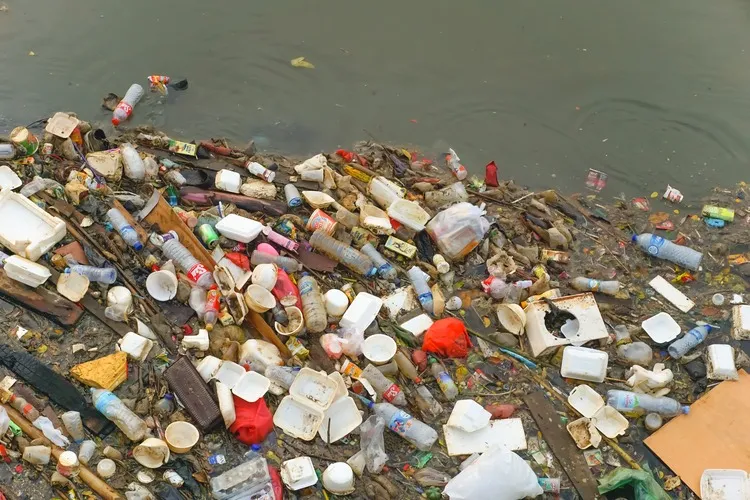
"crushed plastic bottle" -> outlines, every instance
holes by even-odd
[[[418,385],[414,397],[415,403],[420,410],[423,416],[432,419],[438,418],[443,413],[443,407],[434,397],[428,388],[423,385]]]
[[[630,363],[646,366],[649,366],[653,357],[653,351],[650,345],[643,342],[634,342],[621,345],[617,347],[617,352],[618,356],[626,360]]]
[[[140,155],[132,144],[128,143],[125,143],[120,146],[120,150],[122,154],[123,168],[125,176],[130,179],[138,181],[145,179],[146,171],[146,166]]]
[[[408,270],[407,274],[414,288],[422,308],[429,314],[434,314],[434,306],[432,293],[428,283],[429,276],[416,266],[413,266]]]
[[[134,228],[130,225],[121,212],[116,208],[112,208],[107,213],[107,218],[115,229],[118,231],[125,242],[130,245],[137,251],[142,250],[143,246],[142,242],[139,240],[138,235]]]
[[[113,126],[118,126],[123,121],[127,120],[131,115],[133,109],[144,95],[144,90],[142,86],[136,83],[135,83],[130,86],[123,99],[118,104],[113,113],[112,122]]]
[[[206,293],[202,288],[198,287],[191,288],[189,299],[189,303],[190,307],[194,310],[198,318],[202,320],[205,312],[206,304]]]
[[[98,282],[106,284],[112,284],[116,282],[117,278],[117,270],[114,268],[98,268],[93,266],[81,265],[71,265],[66,270],[66,272],[74,272],[83,276],[85,276],[92,282]]]
[[[383,419],[391,430],[412,444],[420,450],[425,451],[429,450],[438,438],[437,432],[430,426],[425,424],[399,408],[389,403],[374,403],[363,398],[362,399],[372,411]]]
[[[186,248],[176,239],[171,239],[164,243],[162,250],[167,259],[171,259],[175,265],[184,270],[189,280],[204,289],[210,288],[215,282],[212,273],[199,261],[194,257],[190,251]]]
[[[361,424],[359,429],[360,435],[360,448],[365,456],[365,461],[367,469],[370,473],[377,474],[382,470],[388,460],[388,456],[385,451],[384,440],[384,435],[385,421],[378,415],[372,415],[366,421]]]
[[[463,180],[467,177],[468,173],[467,169],[460,163],[460,159],[456,153],[452,148],[449,148],[449,152],[446,156],[446,161],[454,175],[458,180]]]
[[[689,411],[689,406],[684,406],[674,399],[666,397],[657,397],[628,391],[618,390],[609,390],[607,393],[607,404],[624,413],[634,415],[639,415],[651,412],[659,414],[663,416],[676,416],[680,414],[687,414]]]
[[[372,384],[373,387],[384,400],[399,406],[406,406],[407,402],[404,394],[398,385],[389,379],[373,365],[367,365],[362,371],[361,377],[363,377]]]
[[[294,258],[276,255],[272,255],[267,253],[254,250],[251,256],[251,262],[253,266],[269,263],[275,264],[280,268],[289,273],[299,272],[302,268],[302,265]]]
[[[298,286],[302,302],[302,310],[306,326],[309,331],[313,333],[319,333],[325,331],[327,324],[327,315],[323,298],[317,282],[314,277],[310,276],[309,273],[303,273],[302,278],[298,281]]]
[[[110,392],[102,389],[92,388],[91,391],[92,397],[92,401],[97,410],[110,420],[132,441],[139,441],[143,439],[148,430],[145,422],[128,408],[117,396]]]
[[[203,316],[203,320],[208,331],[212,331],[215,324],[218,319],[220,304],[220,294],[217,285],[212,285],[206,293],[205,312]]]
[[[368,277],[372,276],[377,273],[377,269],[370,258],[361,252],[337,240],[329,235],[321,229],[317,229],[308,242],[317,250],[333,260],[347,267],[358,274]]]
[[[434,357],[430,356],[429,361],[431,371],[445,397],[450,401],[454,400],[458,395],[458,390],[451,376],[442,365]]]
[[[709,325],[702,325],[694,328],[689,331],[681,338],[673,342],[668,348],[668,352],[671,357],[675,359],[678,359],[682,357],[705,340],[712,327]]]
[[[609,281],[603,281],[582,277],[577,277],[570,281],[571,285],[575,290],[582,291],[586,291],[599,292],[610,295],[616,295],[620,288],[620,282],[615,280]]]
[[[648,233],[632,236],[632,241],[638,245],[643,251],[655,257],[669,261],[691,270],[698,270],[703,256],[702,253],[687,247],[676,244],[659,236]]]
[[[397,277],[397,271],[378,251],[372,244],[368,242],[361,247],[360,251],[371,259],[377,268],[377,272],[380,277],[389,281],[395,281]]]

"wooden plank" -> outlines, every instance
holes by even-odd
[[[750,470],[750,396],[750,375],[743,370],[739,370],[740,378],[736,381],[724,381],[691,405],[689,414],[679,416],[671,420],[649,437],[644,442],[696,495],[700,495],[700,480],[704,469],[735,469]]]
[[[587,464],[581,452],[577,447],[565,428],[556,410],[543,391],[539,391],[523,397],[533,418],[547,443],[579,494],[583,499],[593,499],[598,497],[598,485]]]
[[[160,196],[157,204],[151,212],[145,217],[145,221],[153,225],[158,225],[161,230],[165,232],[170,230],[174,230],[178,234],[179,240],[208,270],[213,271],[215,263],[210,253],[201,243],[190,228],[186,225],[174,211],[164,198]]]
[[[265,340],[275,345],[280,351],[283,358],[288,359],[291,355],[291,353],[287,347],[276,334],[274,330],[270,327],[259,313],[251,310],[246,316],[246,324],[254,328],[263,338]]]
[[[55,291],[49,290],[42,285],[36,288],[32,288],[8,277],[4,270],[0,268],[0,294],[21,307],[32,310],[49,318],[61,326],[73,326],[83,314],[83,308],[60,295]]]

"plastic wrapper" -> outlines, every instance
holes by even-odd
[[[366,457],[366,465],[369,472],[376,474],[380,472],[388,459],[388,455],[385,453],[384,440],[384,435],[385,421],[379,416],[373,415],[360,425],[360,446]]]
[[[463,202],[452,206],[438,213],[426,226],[427,231],[435,242],[443,256],[452,260],[458,260],[467,256],[482,240],[489,229],[490,224],[483,216],[485,211],[467,202]]]
[[[626,485],[632,485],[636,500],[668,500],[671,498],[661,487],[652,475],[647,465],[644,464],[644,469],[640,470],[629,469],[620,467],[610,472],[599,480],[598,492],[603,494],[617,489]]]

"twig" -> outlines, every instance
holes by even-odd
[[[512,201],[511,204],[515,204],[537,193],[533,192],[531,192],[517,199]]]

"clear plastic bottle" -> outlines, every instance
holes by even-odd
[[[171,239],[164,243],[161,250],[167,259],[171,259],[175,264],[186,272],[188,279],[203,289],[209,289],[215,282],[212,273],[199,261],[194,257],[190,251],[186,248],[176,239]]]
[[[93,457],[96,451],[96,443],[92,440],[86,440],[81,443],[78,454],[78,458],[81,464],[87,465]]]
[[[123,121],[127,120],[132,113],[132,110],[144,95],[144,90],[142,86],[134,82],[130,87],[122,100],[118,104],[113,113],[112,122],[113,126],[118,126]]]
[[[307,330],[313,333],[319,333],[325,331],[327,324],[327,314],[325,308],[324,301],[317,282],[309,273],[304,273],[298,283],[299,292],[301,297],[302,305],[302,310]]]
[[[658,397],[621,390],[609,390],[607,393],[607,404],[624,413],[635,415],[650,413],[655,413],[665,416],[676,416],[680,414],[687,414],[689,411],[689,406],[684,406],[674,399],[666,397]]]
[[[449,152],[446,156],[446,160],[451,170],[455,176],[459,180],[463,180],[467,177],[468,173],[467,169],[460,163],[460,159],[452,148],[449,148]]]
[[[322,230],[318,228],[314,233],[309,241],[314,248],[335,261],[347,267],[353,271],[366,277],[373,276],[377,271],[372,261],[369,257],[357,250],[341,242],[330,236]]]
[[[645,366],[649,366],[653,356],[653,350],[649,345],[643,342],[634,342],[621,345],[617,347],[617,355],[631,363]]]
[[[394,281],[397,277],[397,271],[378,251],[372,244],[368,242],[361,247],[360,251],[371,259],[377,268],[378,275],[382,278],[389,281]]]
[[[620,282],[615,280],[611,281],[603,281],[581,277],[575,277],[570,283],[575,290],[582,291],[586,291],[599,292],[610,295],[614,295],[617,294],[620,288]]]
[[[107,218],[115,229],[118,231],[125,242],[130,245],[137,251],[142,250],[143,246],[142,242],[139,240],[138,235],[134,228],[130,225],[121,212],[116,208],[112,208],[107,213]]]
[[[669,355],[674,359],[678,359],[684,356],[688,352],[703,342],[712,328],[710,325],[700,325],[702,326],[697,326],[689,331],[681,338],[669,345],[668,350]]]
[[[117,278],[117,272],[115,268],[100,268],[92,266],[82,265],[71,265],[68,270],[87,277],[90,281],[108,284],[112,284],[116,282]]]
[[[154,411],[155,415],[161,418],[165,418],[172,414],[175,409],[174,396],[170,393],[166,393],[154,406]]]
[[[407,274],[416,292],[420,303],[425,311],[429,314],[433,314],[434,310],[433,297],[428,282],[429,276],[416,266],[412,266],[408,271]]]
[[[47,183],[45,179],[39,176],[35,176],[32,180],[23,186],[19,192],[22,195],[28,198],[33,195],[42,190],[47,188]]]
[[[80,413],[76,411],[69,411],[61,414],[61,420],[68,432],[75,442],[82,442],[86,437]]]
[[[389,403],[375,403],[368,401],[367,405],[373,412],[382,418],[390,429],[422,451],[428,451],[439,437],[437,433],[430,425],[425,424],[399,408]]]
[[[205,313],[207,295],[203,289],[199,287],[195,287],[191,289],[189,299],[189,303],[190,307],[194,310],[198,317],[198,318],[202,320]]]
[[[420,384],[422,380],[417,369],[412,362],[410,358],[406,353],[399,349],[394,356],[395,361],[401,374],[416,384]]]
[[[29,421],[33,423],[40,415],[39,411],[35,407],[29,403],[23,398],[14,394],[13,393],[10,397],[9,401],[12,407],[23,414],[24,417]]]
[[[255,250],[251,255],[251,263],[255,266],[262,264],[271,263],[275,264],[280,268],[287,272],[292,273],[300,271],[302,269],[302,265],[294,258],[277,255],[273,255]]]
[[[264,374],[269,379],[285,389],[288,390],[291,386],[299,372],[300,371],[290,367],[273,365],[270,365],[266,367]]]
[[[458,395],[458,390],[451,376],[443,366],[433,356],[429,357],[430,369],[445,397],[450,401],[454,400]]]
[[[139,441],[143,439],[148,430],[145,422],[128,408],[117,396],[110,392],[102,389],[92,388],[91,391],[92,397],[92,401],[97,410],[111,421],[132,441]]]
[[[373,365],[367,365],[362,371],[362,376],[369,381],[375,390],[387,401],[399,406],[405,406],[407,402],[406,398],[400,387],[389,379]]]
[[[128,143],[125,143],[120,146],[120,150],[122,155],[123,167],[124,174],[128,179],[135,180],[144,180],[146,173],[146,166],[140,155],[132,144]]]
[[[416,390],[415,397],[415,401],[423,416],[427,417],[431,419],[435,419],[441,415],[443,411],[443,407],[434,397],[427,387],[423,385],[419,385]]]
[[[450,271],[450,265],[443,256],[439,254],[435,254],[433,257],[433,263],[440,274],[444,274]]]
[[[642,250],[655,257],[669,261],[691,270],[696,270],[699,268],[703,254],[690,248],[676,244],[659,236],[648,233],[632,236],[632,241],[638,245]]]
[[[205,312],[203,318],[206,328],[209,332],[212,331],[215,324],[218,319],[220,304],[220,293],[216,285],[212,285],[206,294]]]

